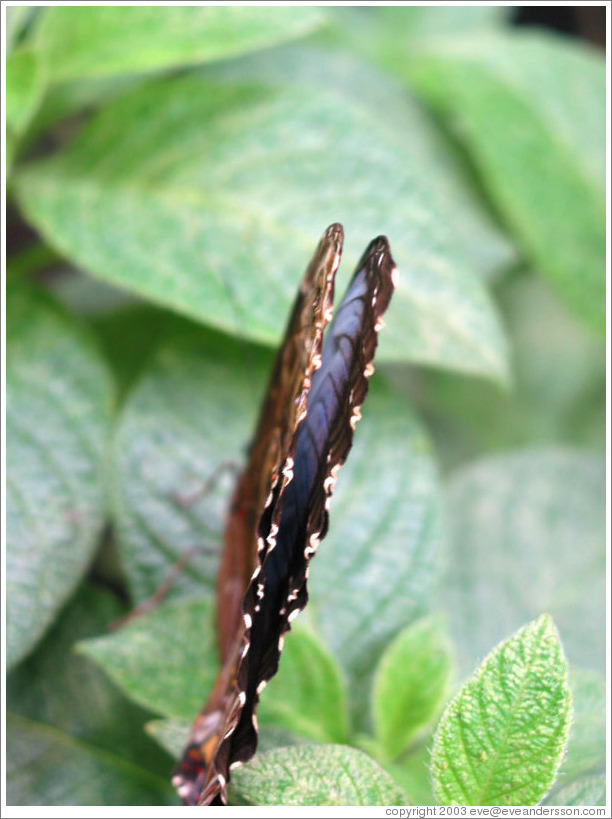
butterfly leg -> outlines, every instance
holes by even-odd
[[[220,482],[225,473],[236,474],[238,470],[239,464],[233,460],[226,460],[219,463],[209,477],[205,480],[203,484],[189,494],[182,494],[176,491],[169,492],[168,495],[175,504],[181,508],[188,508],[199,500],[205,497],[215,489]]]
[[[196,555],[217,553],[217,547],[209,547],[198,545],[186,550],[170,569],[165,579],[152,595],[126,614],[112,621],[108,626],[109,631],[114,631],[126,625],[130,622],[150,612],[162,603],[175,584],[178,578],[190,562]]]

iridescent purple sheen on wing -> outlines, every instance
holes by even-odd
[[[257,464],[275,463],[270,475],[258,477],[258,484],[270,486],[256,524],[254,570],[242,604],[242,623],[208,704],[197,719],[174,782],[186,804],[213,805],[224,804],[231,766],[250,760],[257,747],[256,710],[261,690],[278,669],[284,634],[289,630],[291,621],[306,604],[308,564],[327,531],[328,505],[339,467],[344,463],[351,447],[355,425],[368,389],[379,328],[393,292],[395,267],[386,237],[379,237],[370,243],[360,262],[320,349],[322,322],[303,322],[318,335],[302,337],[309,354],[303,358],[312,367],[304,389],[298,390],[299,377],[294,372],[295,387],[282,388],[283,367],[277,363],[287,357],[285,348],[281,348],[264,405],[278,412],[280,406],[271,397],[296,392],[306,409],[296,415],[294,404],[290,405],[294,420],[291,425],[274,422],[291,432],[280,449],[264,411],[250,452],[262,451],[242,475],[251,475]],[[292,318],[284,345],[295,343],[295,310]],[[335,224],[323,236],[341,237],[341,227]],[[298,361],[300,356],[290,350],[290,362]],[[269,436],[270,443],[263,443],[262,431]],[[274,458],[265,454],[275,445]],[[214,730],[210,732],[211,717],[215,716]],[[317,255],[309,267],[311,273]],[[240,508],[240,496],[234,500]]]

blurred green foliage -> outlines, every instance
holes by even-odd
[[[288,639],[279,674],[261,700],[262,755],[235,778],[232,800],[260,804],[436,804],[436,798],[475,803],[478,783],[450,796],[443,768],[488,761],[460,741],[451,706],[440,729],[433,783],[428,769],[436,719],[444,706],[453,667],[456,686],[494,646],[545,612],[553,615],[570,669],[574,716],[566,759],[550,791],[568,729],[561,719],[546,766],[526,770],[536,785],[515,792],[553,804],[592,804],[603,796],[605,424],[605,63],[601,53],[558,36],[510,29],[503,7],[9,7],[6,95],[10,205],[36,236],[26,248],[16,243],[7,265],[7,519],[8,803],[16,805],[176,805],[169,778],[184,732],[209,687],[216,667],[213,609],[216,553],[230,481],[187,507],[175,499],[191,495],[226,459],[243,457],[273,354],[303,269],[323,229],[336,220],[346,229],[344,280],[366,243],[379,232],[388,235],[401,276],[377,357],[378,372],[331,508],[331,531],[311,569],[309,607]],[[565,680],[565,659],[549,617],[502,643],[458,695],[464,712],[513,689],[514,679],[493,658],[540,652],[527,682],[541,705],[551,678]],[[177,558],[197,543],[209,548],[184,571],[161,609],[108,637],[107,623],[157,590]],[[534,737],[548,716],[527,702]],[[493,800],[511,805],[503,781]]]

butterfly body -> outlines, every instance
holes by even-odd
[[[376,238],[366,249],[325,339],[323,333],[331,317],[334,276],[339,263],[343,236],[340,224],[328,227],[306,272],[288,324],[285,339],[277,355],[246,466],[236,485],[227,524],[217,592],[221,671],[209,700],[195,721],[184,755],[173,780],[186,805],[225,804],[230,767],[250,760],[257,747],[256,709],[261,691],[278,668],[284,635],[307,601],[308,564],[327,531],[328,505],[338,472],[351,447],[353,433],[368,386],[381,318],[393,293],[395,268],[385,236]]]

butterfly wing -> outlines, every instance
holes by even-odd
[[[294,460],[291,464],[292,478],[284,492],[277,534],[268,534],[268,546],[261,570],[249,587],[245,596],[244,611],[252,616],[247,653],[237,672],[238,687],[246,696],[235,728],[224,744],[230,765],[250,759],[255,752],[257,740],[256,708],[261,690],[277,671],[285,633],[291,622],[307,603],[306,583],[309,562],[327,531],[329,502],[340,466],[344,463],[352,444],[354,429],[367,392],[382,314],[387,309],[393,290],[394,264],[386,238],[380,237],[370,244],[359,265],[325,339],[321,367],[313,375],[306,418],[297,430]],[[265,516],[274,516],[274,498],[261,521],[265,530]]]
[[[335,484],[338,470],[345,460],[352,444],[354,430],[373,370],[372,362],[377,344],[377,335],[393,291],[395,267],[386,237],[379,237],[369,245],[356,271],[325,339],[321,367],[313,373],[306,417],[296,428],[295,442],[280,469],[286,480],[275,485],[259,524],[258,535],[266,544],[260,566],[255,571],[244,598],[243,609],[244,629],[228,716],[205,780],[199,804],[224,804],[229,767],[248,761],[255,753],[257,742],[256,710],[261,691],[277,670],[284,636],[294,618],[307,602],[306,584],[309,561],[327,530],[329,500]]]
[[[320,364],[324,329],[332,314],[334,276],[339,264],[343,240],[342,226],[333,223],[325,232],[305,273],[289,319],[284,338],[275,360],[245,468],[238,480],[229,509],[217,586],[217,618],[221,667],[213,692],[194,723],[182,759],[172,780],[186,804],[196,805],[214,759],[216,772],[223,778],[224,761],[216,756],[219,743],[235,708],[235,677],[245,641],[245,624],[242,611],[243,598],[254,571],[264,560],[269,532],[261,526],[262,514],[274,496],[277,500],[275,515],[279,514],[281,498],[288,480],[282,467],[292,455],[296,444],[295,430],[305,417],[308,393],[314,372]],[[272,525],[273,516],[268,516],[268,526]]]

